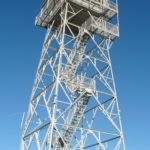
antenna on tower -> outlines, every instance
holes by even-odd
[[[25,116],[25,112],[23,112],[21,121],[20,128],[22,129],[24,121]]]

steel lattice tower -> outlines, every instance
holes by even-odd
[[[115,39],[119,34],[118,8],[118,4],[116,1],[104,0],[47,0],[42,7],[40,14],[36,18],[36,25],[47,29],[46,35],[32,91],[29,107],[22,133],[20,150],[70,150],[82,150],[87,149],[94,150],[125,150],[124,138],[123,135],[121,122],[120,111],[118,104],[110,56],[109,52]]]

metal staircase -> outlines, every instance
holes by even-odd
[[[64,72],[62,72],[62,80],[64,75],[64,80],[66,81],[66,76],[65,76],[68,72],[69,75],[71,71],[71,73],[72,77],[67,76],[67,79],[71,78],[70,80],[72,81],[75,86],[76,84],[76,86],[73,91],[75,93],[76,97],[74,100],[74,101],[78,100],[77,101],[69,111],[68,114],[68,118],[66,122],[65,123],[66,125],[62,133],[62,139],[60,136],[58,140],[59,142],[59,146],[57,142],[57,147],[64,147],[66,146],[64,145],[69,145],[73,136],[77,129],[80,123],[86,109],[86,108],[91,96],[90,90],[86,90],[89,88],[91,89],[94,87],[87,87],[85,85],[89,84],[89,86],[90,86],[90,82],[93,80],[88,78],[88,81],[86,77],[82,77],[83,76],[76,75],[76,72],[77,68],[82,61],[86,46],[87,42],[88,42],[89,36],[83,33],[84,34],[80,34],[80,37],[78,37],[75,43],[75,51],[73,51],[74,54],[71,52],[69,56],[70,62],[72,62],[71,67],[72,68],[66,69],[66,67]],[[87,84],[83,83],[87,81],[88,82]],[[80,78],[82,79],[79,79]],[[86,81],[85,79],[86,78]]]
[[[74,133],[76,130],[83,116],[86,109],[86,107],[88,103],[91,96],[91,94],[85,91],[80,94],[79,95],[79,91],[77,91],[80,98],[80,95],[82,95],[81,97],[73,107],[70,112],[71,112],[71,113],[70,117],[72,114],[73,118],[72,116],[69,126],[70,127],[67,127],[63,135],[63,139],[61,138],[59,138],[59,141],[61,145],[61,147],[64,147],[65,145],[63,141],[66,141],[64,142],[68,145],[70,143]]]

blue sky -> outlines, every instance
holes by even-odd
[[[0,150],[17,150],[19,147],[21,132],[20,128],[21,118],[21,114],[25,111],[27,111],[28,104],[34,78],[40,55],[42,44],[44,38],[45,30],[39,28],[34,26],[34,21],[35,17],[39,11],[42,1],[36,1],[32,0],[24,1],[15,0],[11,1],[1,1],[0,6]],[[116,40],[111,51],[113,65],[119,102],[122,111],[121,112],[126,145],[128,150],[148,150],[150,146],[149,138],[150,132],[150,88],[150,36],[150,20],[149,22],[150,15],[149,10],[150,0],[143,0],[142,2],[134,0],[119,0],[120,12],[120,38]]]

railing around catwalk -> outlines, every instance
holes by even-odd
[[[87,29],[88,30],[94,31],[98,34],[102,34],[100,33],[103,32],[106,34],[111,34],[115,36],[119,36],[119,30],[118,25],[113,24],[109,22],[108,22],[102,18],[97,18],[93,16],[90,16],[88,20],[82,25],[82,27]]]
[[[95,88],[95,80],[91,78],[85,77],[87,76],[79,75],[75,75],[72,70],[71,66],[64,64],[63,63],[60,71],[61,76],[61,80],[63,81],[70,86],[70,88],[74,89],[75,90],[80,89],[84,89],[91,93]]]

